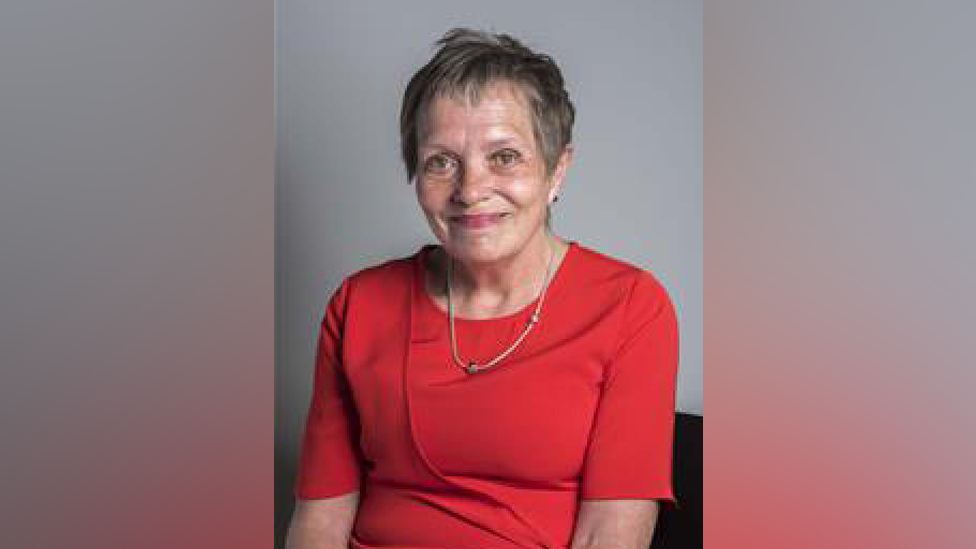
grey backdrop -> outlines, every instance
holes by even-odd
[[[362,267],[412,253],[432,238],[399,162],[397,124],[400,97],[408,79],[433,53],[432,42],[453,26],[467,26],[508,33],[553,56],[562,69],[578,113],[574,133],[576,160],[552,220],[557,234],[648,269],[667,287],[678,311],[681,334],[678,409],[702,414],[703,260],[702,119],[702,5],[700,1],[583,3],[504,1],[464,4],[446,1],[382,2],[336,2],[277,0],[276,135],[276,523],[279,537],[290,512],[290,492],[300,435],[309,399],[317,327],[326,302],[343,277]]]

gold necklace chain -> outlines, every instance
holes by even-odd
[[[455,331],[451,283],[453,267],[453,259],[449,255],[446,282],[451,349],[455,363],[468,373],[473,374],[493,367],[512,353],[521,343],[539,321],[541,308],[551,279],[552,269],[555,255],[555,251],[550,237],[549,241],[550,255],[546,274],[537,304],[533,313],[522,332],[512,345],[490,361],[480,365],[473,361],[466,363],[461,359],[458,352]]]

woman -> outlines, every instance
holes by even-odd
[[[508,36],[457,29],[445,35],[434,58],[413,77],[406,90],[401,116],[402,155],[421,208],[440,246],[427,245],[412,256],[367,269],[347,278],[332,298],[323,321],[310,409],[296,488],[298,504],[289,535],[289,548],[648,547],[661,501],[673,503],[671,465],[677,347],[676,315],[664,289],[649,273],[554,235],[549,225],[549,206],[556,201],[572,160],[571,131],[575,114],[558,68],[548,56],[534,53]]]

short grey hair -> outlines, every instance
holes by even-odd
[[[464,28],[456,28],[449,31],[435,44],[441,46],[429,62],[414,74],[405,90],[400,117],[401,150],[409,181],[413,180],[417,172],[419,143],[423,137],[430,105],[434,98],[441,95],[465,97],[476,104],[480,95],[489,85],[499,82],[510,82],[523,93],[528,104],[536,143],[543,158],[548,176],[552,175],[563,151],[571,143],[575,109],[566,90],[562,73],[551,57],[531,50],[509,35],[492,33]]]

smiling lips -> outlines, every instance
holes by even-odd
[[[508,214],[501,213],[499,214],[478,214],[468,215],[450,216],[450,221],[466,229],[478,229],[487,228],[495,225],[501,221]]]

